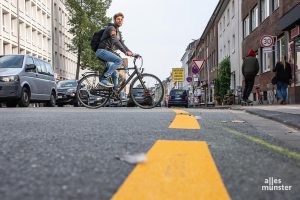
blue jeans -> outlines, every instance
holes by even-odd
[[[101,59],[107,62],[108,68],[108,70],[104,73],[104,77],[109,78],[107,77],[112,77],[113,81],[113,83],[116,87],[118,84],[118,72],[115,70],[118,68],[122,65],[123,61],[120,57],[116,55],[111,52],[104,49],[98,49],[96,52],[96,56]]]
[[[287,97],[287,90],[288,84],[284,82],[280,81],[278,81],[277,84],[277,96],[278,98],[283,100],[286,101]]]

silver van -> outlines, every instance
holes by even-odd
[[[0,55],[0,103],[5,102],[8,107],[15,107],[17,104],[21,107],[28,107],[31,102],[46,102],[48,106],[53,107],[56,103],[56,84],[53,70],[50,64],[47,62],[29,55]]]

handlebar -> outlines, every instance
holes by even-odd
[[[134,61],[133,62],[136,67],[137,67],[136,64],[137,59],[141,59],[141,66],[139,68],[141,69],[143,65],[143,59],[141,55],[137,54],[133,54],[132,56],[134,57]]]

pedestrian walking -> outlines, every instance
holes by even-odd
[[[259,63],[256,57],[256,55],[255,51],[251,49],[248,54],[244,59],[242,67],[242,73],[244,77],[245,81],[245,86],[244,88],[242,101],[246,103],[252,103],[252,101],[248,99],[253,88],[256,76],[259,71]]]
[[[291,84],[292,79],[292,75],[291,66],[287,61],[286,56],[281,57],[281,61],[277,62],[274,69],[273,68],[273,72],[276,72],[275,79],[273,82],[276,83],[277,87],[277,94],[278,102],[281,104],[286,104],[287,98],[287,89],[289,84]]]

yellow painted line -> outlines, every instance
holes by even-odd
[[[200,129],[200,126],[198,122],[192,114],[191,116],[188,112],[181,110],[173,110],[176,114],[175,118],[170,125],[169,128],[178,129]]]
[[[157,141],[155,144],[147,154],[147,162],[137,166],[129,176],[111,200],[194,200],[225,200],[230,199],[229,195],[223,183],[213,159],[211,155],[206,142],[186,141]]]

